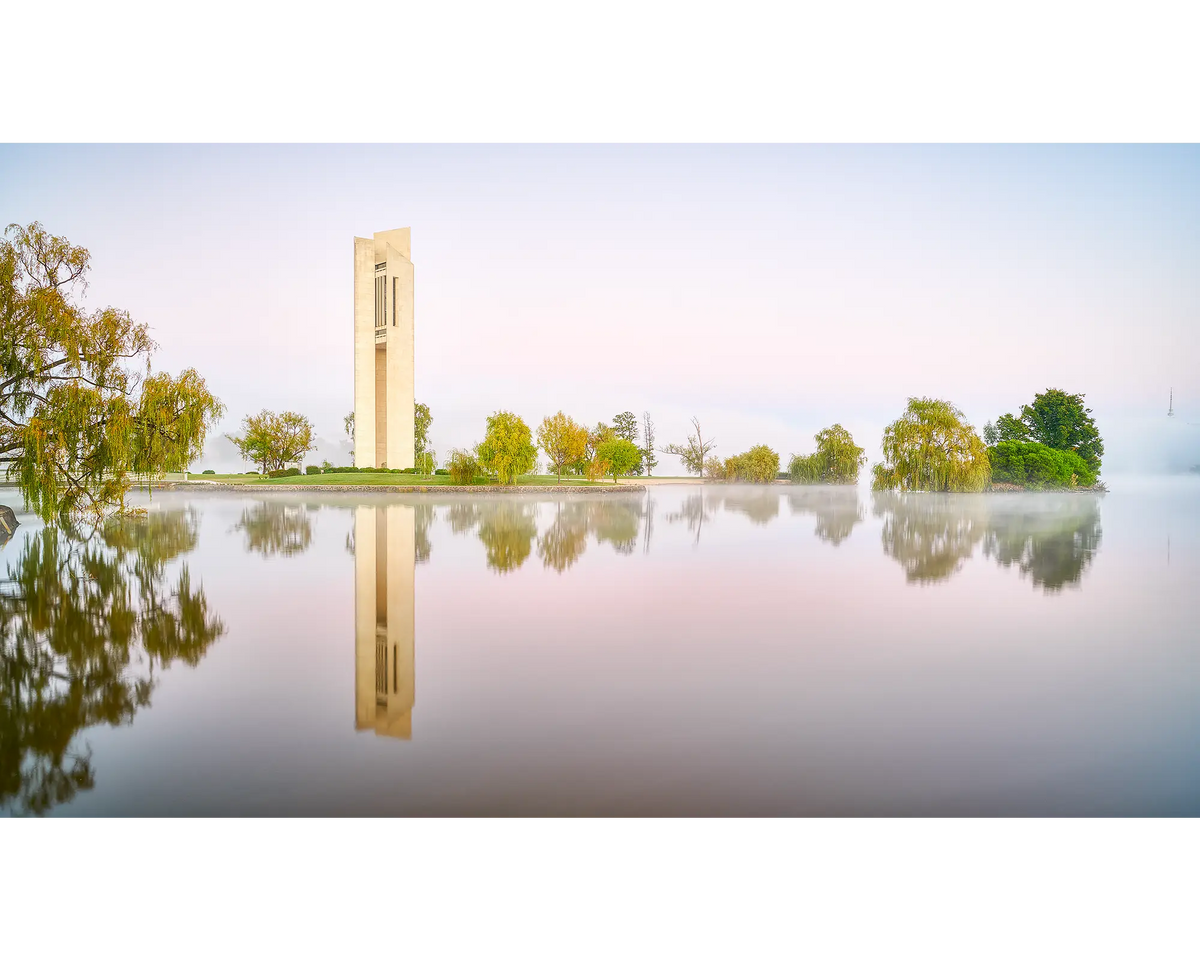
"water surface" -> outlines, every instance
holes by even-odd
[[[0,704],[0,802],[5,812],[83,815],[1000,815],[1197,814],[1200,810],[1200,481],[1120,482],[1109,495],[874,496],[863,488],[655,486],[646,494],[478,497],[165,491],[141,500],[149,516],[74,542],[27,516],[10,488],[0,498],[16,508],[23,523],[0,551],[3,700]]]

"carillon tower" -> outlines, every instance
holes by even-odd
[[[413,265],[410,258],[410,227],[375,233],[373,239],[354,238],[354,364],[355,466],[405,468],[414,466],[414,292]]]

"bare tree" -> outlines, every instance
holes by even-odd
[[[642,449],[643,457],[643,464],[647,477],[652,476],[652,470],[658,463],[655,453],[654,443],[655,439],[654,424],[648,412],[643,413],[643,427],[644,445]]]
[[[708,453],[715,448],[715,440],[704,441],[700,424],[698,418],[693,417],[692,422],[695,433],[688,436],[687,445],[671,444],[661,449],[663,453],[680,457],[687,471],[702,476],[703,470]]]

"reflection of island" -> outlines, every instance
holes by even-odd
[[[1101,535],[1098,497],[1085,494],[968,494],[891,493],[874,495],[874,514],[884,518],[882,538],[885,553],[901,563],[910,582],[932,582],[952,578],[982,542],[984,554],[1006,568],[1015,565],[1045,592],[1057,591],[1068,583],[1079,583],[1099,545]]]
[[[1052,498],[1038,498],[1031,503],[1019,496],[998,498],[993,506],[983,552],[1004,567],[1016,566],[1045,592],[1056,592],[1068,584],[1077,585],[1093,559],[1101,540],[1099,498],[1080,494]]]
[[[293,556],[304,552],[311,546],[313,533],[308,506],[267,501],[258,503],[244,510],[234,529],[245,533],[245,551],[261,553],[265,558],[276,555]]]
[[[819,486],[799,486],[789,488],[787,496],[793,515],[813,514],[817,520],[814,532],[819,539],[837,546],[849,536],[855,525],[863,520],[863,511],[860,505],[857,488],[853,486],[823,485]]]
[[[717,490],[708,494],[708,502],[715,507],[719,506],[728,511],[741,514],[749,518],[755,525],[765,525],[779,516],[781,498],[777,489],[750,489]]]
[[[885,554],[902,564],[909,582],[929,583],[951,578],[971,555],[985,534],[987,514],[984,495],[920,493],[878,493],[874,496],[873,513],[883,518],[882,542]]]
[[[414,662],[415,606],[416,521],[414,506],[398,504],[377,507],[362,505],[355,507],[356,730],[372,729],[379,735],[410,739],[412,714],[415,698],[415,666]]]
[[[90,750],[76,745],[77,734],[100,723],[115,726],[130,724],[139,709],[149,706],[157,672],[179,661],[195,667],[225,628],[209,609],[202,586],[193,585],[186,565],[168,581],[167,564],[196,547],[199,518],[193,510],[172,510],[137,519],[113,521],[88,540],[76,540],[47,527],[27,538],[0,588],[0,800],[0,807],[40,814],[95,786]]]

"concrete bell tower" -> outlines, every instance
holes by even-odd
[[[355,466],[362,467],[408,468],[414,466],[414,277],[410,253],[410,227],[375,233],[372,239],[354,238],[354,362]]]

